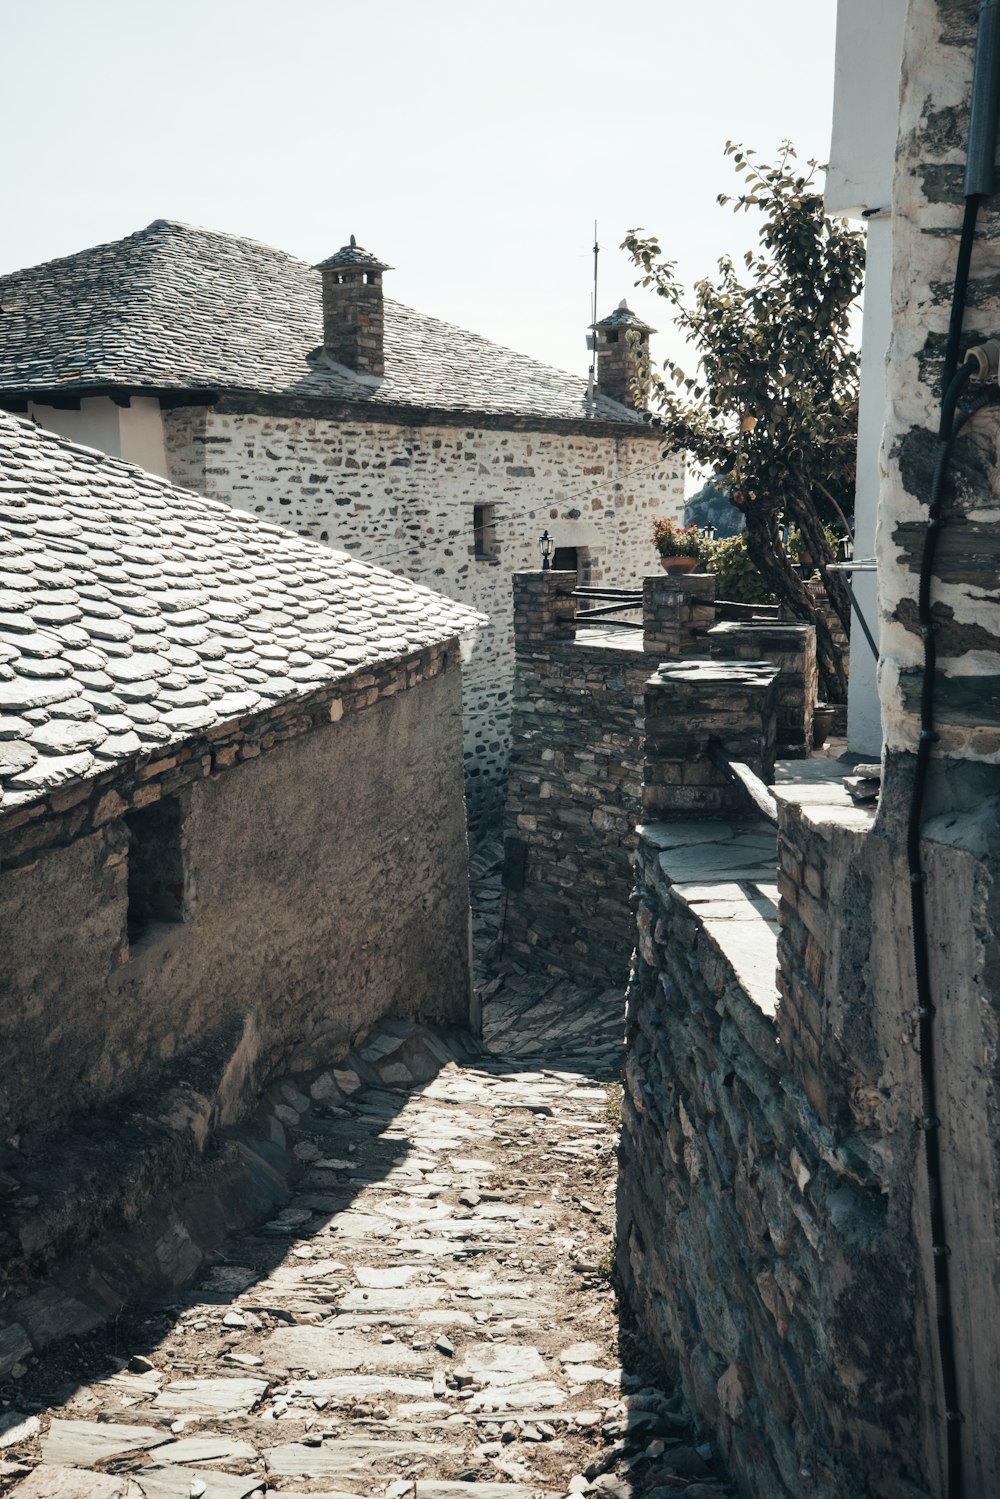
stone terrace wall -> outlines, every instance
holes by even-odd
[[[506,948],[535,971],[569,974],[584,983],[624,984],[632,938],[628,913],[637,822],[642,814],[665,809],[721,813],[744,805],[743,792],[703,753],[713,739],[768,781],[773,773],[777,668],[767,664],[669,659],[651,679],[649,649],[691,627],[691,597],[709,597],[714,580],[705,577],[696,590],[677,590],[665,576],[646,579],[644,652],[638,631],[600,644],[574,634],[573,574],[538,572],[516,576],[514,609],[517,643],[514,730],[505,827],[506,837],[526,846],[525,884],[508,894]]]
[[[662,459],[655,435],[644,427],[625,437],[579,432],[495,430],[484,426],[397,425],[348,417],[338,421],[299,416],[267,416],[190,407],[163,413],[170,479],[175,482],[402,573],[488,615],[490,627],[478,633],[464,674],[465,760],[471,824],[475,827],[500,813],[509,751],[514,648],[510,590],[513,572],[538,566],[538,535],[547,527],[558,546],[587,548],[590,583],[633,585],[652,567],[651,521],[654,515],[680,516],[683,506],[682,462]],[[475,557],[473,506],[494,506],[495,560]]]
[[[242,720],[222,724],[180,746],[141,754],[131,766],[53,791],[48,797],[0,818],[0,1055],[0,1137],[54,1128],[72,1111],[100,1109],[126,1094],[155,1088],[162,1069],[208,1043],[217,1048],[234,1112],[253,1097],[263,1075],[284,1064],[307,1068],[344,1053],[352,1036],[385,1014],[461,1025],[469,1016],[467,843],[461,781],[458,645],[416,653]],[[146,948],[130,944],[127,932],[129,839],[124,817],[170,798],[179,802],[185,910],[183,920],[164,926]]]
[[[782,993],[798,995],[795,1010],[784,1000],[776,1021],[749,996],[734,957],[710,939],[695,902],[709,895],[674,885],[652,827],[637,854],[638,944],[627,1000],[627,1062],[619,1199],[619,1266],[626,1294],[653,1349],[684,1390],[748,1494],[776,1499],[840,1499],[861,1493],[901,1499],[926,1495],[918,1349],[914,1334],[915,1261],[910,1224],[916,1141],[903,1107],[886,1098],[885,1054],[902,1050],[873,1009],[820,998],[829,982],[815,934],[825,905],[836,903],[846,918],[833,969],[862,961],[865,890],[848,879],[844,847],[826,851],[786,834],[782,862],[792,869],[796,904],[782,907]],[[855,809],[844,814],[850,840]]]

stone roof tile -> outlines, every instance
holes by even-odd
[[[150,474],[0,412],[0,480],[6,495],[0,519],[0,564],[4,579],[0,613],[0,809],[37,799],[58,786],[124,763],[145,748],[174,742],[437,643],[485,622],[480,615],[417,584],[172,485]],[[70,494],[84,494],[91,517],[86,540],[53,536],[47,522],[67,512]]]
[[[599,392],[588,398],[586,381],[387,299],[385,303],[385,378],[358,377],[323,351],[321,271],[285,252],[251,240],[159,219],[132,236],[0,277],[0,392],[23,394],[114,387],[137,391],[215,391],[354,403],[371,407],[409,407],[446,412],[621,424],[646,431],[644,417]],[[59,515],[56,526],[72,524]]]

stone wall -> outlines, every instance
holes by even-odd
[[[667,661],[646,684],[644,700],[642,809],[647,818],[675,815],[742,816],[746,809],[746,794],[722,765],[713,760],[713,751],[747,766],[766,786],[774,777],[778,668],[767,662]]]
[[[819,690],[814,626],[789,623],[726,622],[714,626],[708,635],[711,652],[715,658],[748,661],[766,659],[780,667],[776,731],[776,752],[779,757],[807,758],[812,749],[813,711]]]
[[[643,580],[643,614],[644,650],[659,657],[703,655],[709,652],[709,632],[715,621],[714,605],[716,580],[713,574],[688,573],[645,576]]]
[[[712,740],[768,781],[773,774],[776,666],[669,659],[652,680],[650,647],[690,629],[692,590],[676,590],[663,575],[645,580],[646,629],[595,638],[574,630],[573,575],[538,571],[514,579],[514,611],[517,646],[513,737],[504,834],[526,850],[524,886],[508,891],[505,949],[534,971],[570,975],[585,984],[624,984],[632,941],[628,908],[637,823],[643,813],[670,807],[717,813],[744,805],[744,793],[703,753]],[[703,578],[700,587],[710,590],[714,580]]]
[[[755,913],[753,870],[708,859],[699,878],[690,858],[691,842],[711,835],[705,824],[645,829],[637,857],[638,945],[627,1000],[628,1057],[620,1163],[619,1264],[626,1294],[654,1350],[708,1427],[746,1493],[776,1499],[842,1499],[850,1493],[912,1499],[928,1493],[919,1345],[913,1331],[917,1272],[911,1218],[917,1139],[906,1111],[916,1079],[896,1006],[873,1007],[867,945],[871,890],[852,870],[851,849],[866,815],[845,805],[822,830],[797,811],[783,814],[780,1008],[760,977],[775,960],[774,937]],[[833,949],[825,918],[832,909],[843,917]]]
[[[304,535],[390,567],[486,614],[492,623],[476,637],[465,671],[465,764],[472,826],[499,815],[509,752],[514,653],[510,590],[513,572],[538,566],[538,536],[547,528],[557,544],[585,551],[588,582],[635,585],[655,559],[650,536],[653,515],[681,516],[684,474],[680,461],[661,459],[657,436],[647,427],[619,436],[578,431],[511,431],[483,425],[403,425],[348,416],[334,420],[185,407],[163,413],[170,480],[288,526]],[[473,531],[475,506],[491,506],[495,555],[477,557]]]
[[[0,820],[0,1053],[0,1135],[56,1127],[69,1113],[107,1105],[125,1093],[155,1087],[159,1069],[222,1036],[234,1070],[233,1107],[254,1094],[262,1076],[274,1067],[345,1049],[353,1035],[383,1015],[462,1024],[469,1016],[467,844],[462,793],[458,646],[424,651],[236,723],[226,724],[164,754],[152,750],[128,770],[69,786]],[[140,940],[129,936],[129,819],[169,801],[178,817],[183,919],[152,924]]]
[[[923,1117],[901,805],[883,804],[877,816],[854,805],[824,762],[814,762],[796,782],[775,787],[780,819],[776,891],[769,892],[745,855],[739,824],[675,821],[643,826],[637,856],[637,946],[627,1000],[627,1078],[619,1184],[619,1266],[629,1301],[655,1353],[681,1384],[749,1495],[835,1499],[854,1493],[901,1499],[942,1493],[944,1421],[938,1374],[932,1265],[918,1118]],[[966,810],[953,776],[941,780],[924,834],[945,1206],[968,1499],[986,1499],[1000,1489],[1000,1312],[992,1286],[1000,1243],[1000,1094],[993,1059],[1000,1048],[1000,1006],[992,976],[1000,963],[1000,887],[995,877],[999,794],[984,780],[980,803]],[[779,898],[777,943],[755,915],[762,894]]]
[[[600,645],[574,640],[572,574],[540,573],[518,575],[513,582],[518,641],[512,745],[504,834],[527,845],[524,888],[507,894],[505,951],[536,971],[571,975],[587,985],[624,982],[631,942],[628,909],[632,855],[641,796],[643,691],[650,663],[635,632],[636,645]]]

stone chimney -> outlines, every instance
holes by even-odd
[[[331,358],[359,374],[380,377],[384,374],[384,317],[382,272],[391,269],[358,244],[352,234],[349,243],[316,267],[322,274],[324,348]]]
[[[599,392],[633,409],[645,409],[645,401],[635,395],[635,385],[641,366],[648,354],[649,335],[656,331],[636,316],[623,299],[617,309],[604,319],[593,325],[597,360],[597,388]]]

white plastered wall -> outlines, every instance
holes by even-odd
[[[133,396],[127,406],[119,406],[109,397],[81,397],[78,409],[63,409],[40,403],[28,402],[28,415],[41,426],[83,446],[93,448],[162,476],[167,474],[161,409],[157,398]]]
[[[867,223],[867,242],[855,507],[855,556],[862,559],[874,557],[881,476],[879,458],[886,403],[885,363],[891,332],[892,219],[890,209],[898,123],[899,92],[906,0],[838,0],[834,104],[830,159],[824,192],[827,212]],[[848,746],[854,752],[878,759],[883,739],[875,657],[856,618],[852,623],[848,709]],[[876,574],[856,570],[851,584],[870,630],[879,641]]]

